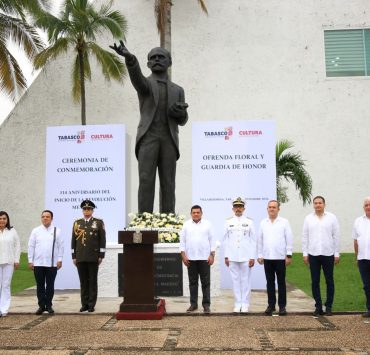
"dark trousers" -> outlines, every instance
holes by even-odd
[[[365,293],[366,299],[366,306],[368,311],[370,312],[370,260],[364,259],[362,260],[358,260],[358,265],[363,284],[363,288]]]
[[[80,286],[81,302],[82,306],[86,306],[92,308],[96,306],[98,288],[97,284],[98,266],[98,262],[78,262],[77,266],[80,282]]]
[[[278,287],[278,304],[280,308],[284,307],[285,309],[287,303],[286,298],[286,284],[285,280],[286,270],[285,260],[268,260],[264,259],[264,267],[266,278],[267,283],[268,305],[274,307],[275,307],[276,303],[275,279],[275,275],[276,275]]]
[[[203,306],[210,306],[210,266],[206,260],[190,260],[190,264],[188,268],[188,272],[190,295],[190,304],[194,306],[198,306],[198,280],[200,276],[202,288],[202,292],[203,296],[202,303]]]
[[[312,290],[312,294],[315,301],[315,307],[321,310],[322,306],[322,302],[320,288],[320,278],[321,268],[322,268],[326,282],[327,297],[326,300],[325,305],[327,308],[331,308],[333,303],[334,295],[334,280],[333,276],[334,270],[334,255],[330,256],[322,256],[324,255],[315,256],[309,255],[309,262],[311,274]]]
[[[160,212],[167,213],[175,213],[175,179],[176,171],[177,151],[169,132],[160,137],[154,135],[149,132],[147,132],[140,142],[140,147],[138,151],[139,179],[138,204],[139,212],[153,212],[153,208],[155,191],[155,184],[157,169],[160,183],[160,193],[159,197],[160,207]]]
[[[34,274],[37,286],[37,292],[38,304],[41,309],[47,306],[52,306],[52,301],[54,294],[54,284],[57,273],[57,267],[50,267],[34,266]]]

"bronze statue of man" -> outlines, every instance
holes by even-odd
[[[147,65],[152,72],[148,78],[144,77],[137,59],[125,46],[122,40],[119,46],[114,44],[111,48],[124,57],[131,81],[138,94],[140,109],[140,120],[137,132],[135,152],[138,161],[139,173],[138,212],[153,212],[155,189],[155,183],[157,168],[160,182],[160,212],[167,213],[175,213],[175,185],[176,163],[180,156],[179,149],[178,126],[184,126],[188,120],[187,107],[183,88],[171,82],[168,76],[168,69],[172,63],[171,55],[166,49],[158,47],[153,49],[149,52]]]

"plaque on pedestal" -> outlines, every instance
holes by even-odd
[[[157,253],[154,247],[154,291],[155,297],[166,297],[183,296],[183,270],[181,254],[179,253]],[[124,297],[124,293],[123,286],[125,281],[122,273],[124,256],[123,253],[118,253],[118,293],[119,297]]]

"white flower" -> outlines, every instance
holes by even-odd
[[[139,214],[130,213],[129,216],[131,220],[128,226],[129,230],[154,230],[158,231],[158,236],[159,242],[172,243],[179,242],[179,232],[183,225],[185,216],[179,216],[175,214],[171,213],[167,214],[163,213],[153,213],[143,212],[145,213]]]

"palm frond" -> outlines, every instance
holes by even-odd
[[[39,69],[43,67],[48,61],[53,60],[60,56],[62,54],[67,52],[69,44],[70,44],[68,39],[64,38],[59,38],[58,40],[54,42],[54,44],[49,46],[34,57],[34,63],[35,69]]]
[[[51,8],[51,1],[49,0],[28,0],[26,1],[22,1],[22,3],[25,9],[26,10],[30,13],[32,14],[38,13],[44,11],[49,11]]]
[[[47,36],[49,41],[51,42],[55,41],[66,33],[68,29],[68,24],[64,20],[57,17],[50,13],[44,13],[39,16],[38,17],[34,25],[42,29],[47,32]]]
[[[27,82],[19,65],[17,61],[14,57],[8,50],[4,44],[0,40],[0,91],[4,91],[11,99],[15,100],[27,87]]]
[[[15,1],[5,0],[0,0],[0,43],[1,49],[0,58],[1,56],[0,65],[0,90],[5,92],[12,100],[16,100],[26,89],[27,83],[21,68],[16,60],[11,54],[7,47],[10,42],[15,44],[23,51],[27,58],[31,60],[38,52],[44,48],[44,44],[34,27],[28,24],[25,20],[24,4],[19,0]]]
[[[127,22],[124,16],[120,12],[116,11],[108,11],[106,12],[100,11],[97,18],[91,23],[91,28],[94,33],[101,33],[106,31],[104,30],[109,30],[112,35],[114,39],[124,39],[125,41],[127,30]]]
[[[107,51],[102,48],[95,43],[88,43],[88,47],[96,58],[101,67],[104,77],[108,82],[112,78],[122,83],[123,78],[126,77],[126,67],[119,57],[113,53]]]
[[[24,10],[24,6],[23,6],[21,1],[7,0],[1,0],[0,3],[0,11],[4,14],[6,14],[10,16],[20,18],[25,21],[26,15]]]
[[[293,147],[293,143],[287,140],[283,140],[276,143],[276,167],[278,199],[279,199],[279,192],[281,192],[280,200],[289,200],[282,185],[283,180],[293,182],[297,191],[299,192],[299,195],[302,200],[303,204],[310,203],[312,195],[312,180],[305,168],[305,162],[299,153],[286,152]]]
[[[1,27],[0,32],[0,38],[8,38],[20,48],[23,49],[28,59],[32,59],[34,55],[44,48],[44,44],[34,27],[31,26],[19,19],[2,14],[0,14]]]
[[[204,0],[198,0],[198,2],[200,5],[202,10],[208,15],[208,11],[206,7],[205,2]]]

